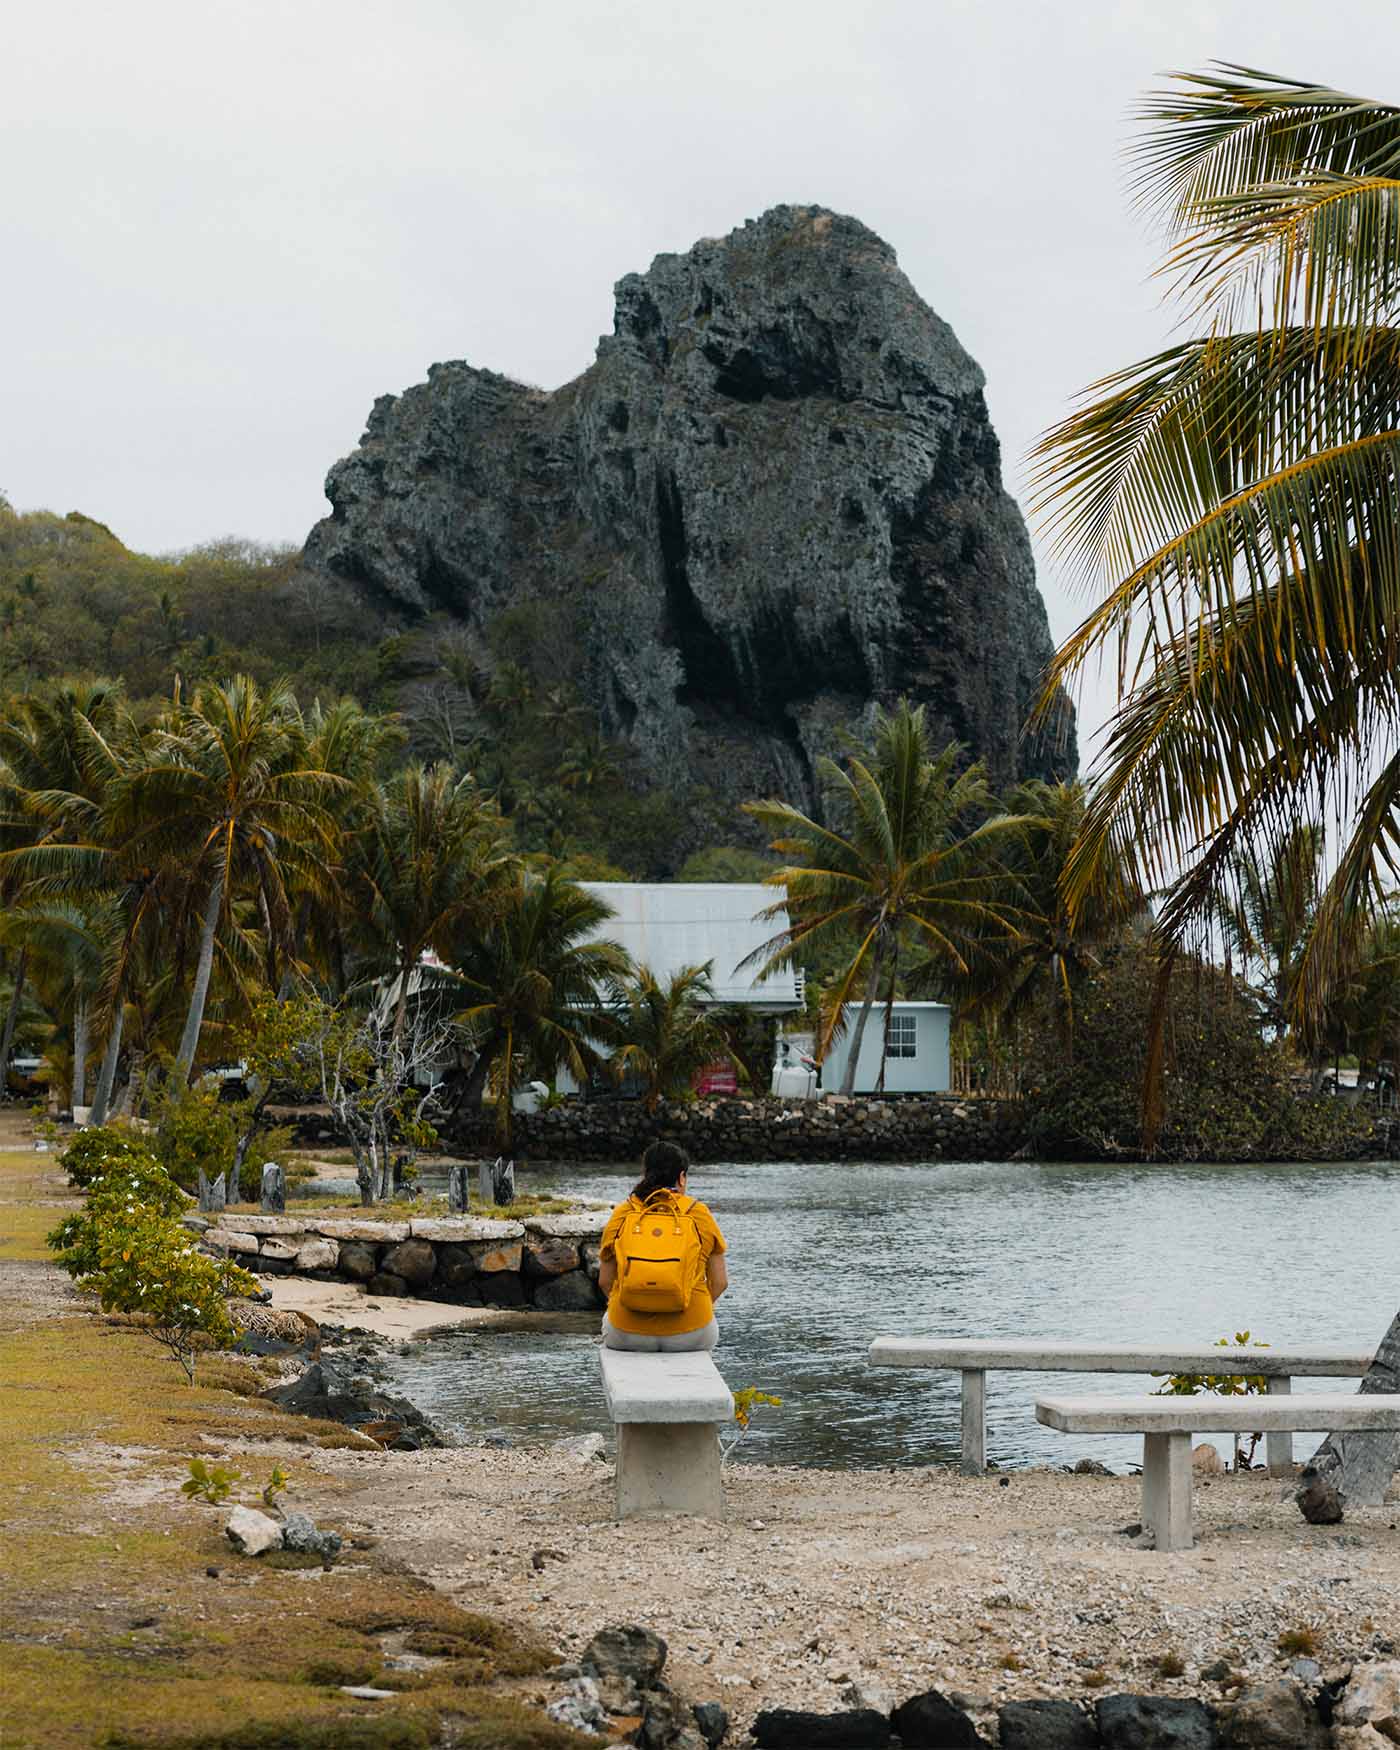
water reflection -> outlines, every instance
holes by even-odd
[[[1314,1167],[1119,1167],[1006,1164],[806,1165],[782,1164],[699,1167],[692,1188],[712,1206],[730,1243],[732,1290],[721,1304],[720,1366],[731,1386],[754,1385],[784,1397],[784,1409],[761,1414],[738,1456],[754,1461],[831,1467],[916,1464],[956,1457],[960,1435],[957,1376],[870,1369],[863,1358],[870,1338],[881,1333],[1204,1341],[1245,1328],[1272,1342],[1354,1343],[1377,1340],[1400,1300],[1400,1165]],[[591,1337],[531,1333],[441,1339],[394,1363],[397,1385],[460,1433],[499,1428],[522,1440],[606,1426]],[[1086,1454],[1120,1466],[1140,1456],[1133,1438],[1067,1438],[1036,1425],[1031,1407],[1037,1392],[1151,1390],[1156,1382],[1124,1376],[993,1374],[988,1379],[989,1455],[1005,1463],[1065,1462]],[[548,1176],[558,1190],[611,1201],[625,1195],[633,1174],[581,1169]],[[1296,1391],[1346,1389],[1341,1382],[1297,1381]]]

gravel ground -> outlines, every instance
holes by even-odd
[[[972,1480],[945,1470],[833,1472],[736,1466],[728,1473],[728,1521],[611,1522],[611,1466],[558,1449],[465,1449],[397,1455],[318,1454],[315,1462],[351,1484],[335,1505],[353,1529],[372,1533],[457,1600],[536,1624],[571,1655],[604,1624],[633,1621],[657,1629],[671,1645],[671,1680],[693,1700],[722,1699],[743,1727],[761,1707],[841,1708],[856,1684],[879,1706],[932,1686],[993,1706],[1007,1699],[1127,1690],[1162,1694],[1219,1693],[1202,1672],[1220,1660],[1248,1677],[1283,1674],[1298,1651],[1312,1647],[1323,1671],[1400,1644],[1400,1496],[1325,1530],[1304,1524],[1279,1482],[1259,1473],[1197,1480],[1197,1549],[1160,1556],[1122,1533],[1139,1515],[1139,1481],[1030,1470]],[[1285,1652],[1279,1636],[1305,1637]]]

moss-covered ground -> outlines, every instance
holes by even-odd
[[[550,1648],[498,1621],[463,1611],[396,1563],[385,1549],[348,1547],[332,1570],[302,1558],[255,1560],[235,1554],[222,1531],[228,1509],[190,1500],[179,1492],[192,1456],[243,1473],[230,1498],[255,1505],[275,1459],[290,1473],[289,1503],[314,1479],[287,1455],[287,1445],[342,1444],[353,1437],[335,1425],[288,1417],[252,1396],[266,1383],[257,1362],[206,1355],[193,1388],[140,1330],[43,1287],[43,1236],[60,1219],[65,1193],[53,1159],[26,1151],[0,1152],[0,1688],[4,1698],[0,1741],[7,1747],[163,1746],[168,1750],[292,1750],[346,1746],[398,1750],[449,1744],[473,1750],[567,1750],[588,1742],[521,1702],[511,1683],[553,1662]],[[327,1479],[315,1476],[318,1521],[334,1526]],[[354,1699],[342,1686],[366,1684],[393,1692],[388,1699]],[[0,1123],[0,1145],[18,1132],[12,1120]]]

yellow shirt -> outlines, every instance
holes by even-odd
[[[680,1312],[652,1314],[636,1312],[621,1305],[618,1298],[618,1284],[615,1280],[607,1308],[608,1319],[616,1329],[636,1334],[662,1336],[678,1335],[702,1328],[714,1317],[714,1307],[706,1275],[702,1273],[688,1305]],[[697,1226],[702,1258],[707,1263],[712,1254],[726,1252],[726,1243],[712,1214],[702,1202],[695,1200],[687,1213]],[[614,1209],[603,1232],[599,1254],[603,1260],[616,1261],[616,1240],[630,1209],[634,1207],[629,1198]]]

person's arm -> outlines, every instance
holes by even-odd
[[[617,1270],[615,1255],[611,1253],[601,1258],[599,1267],[598,1286],[605,1296],[610,1297],[612,1289],[616,1280]]]
[[[729,1281],[725,1257],[721,1252],[716,1251],[711,1253],[706,1263],[706,1279],[711,1298],[716,1301],[727,1289]]]

